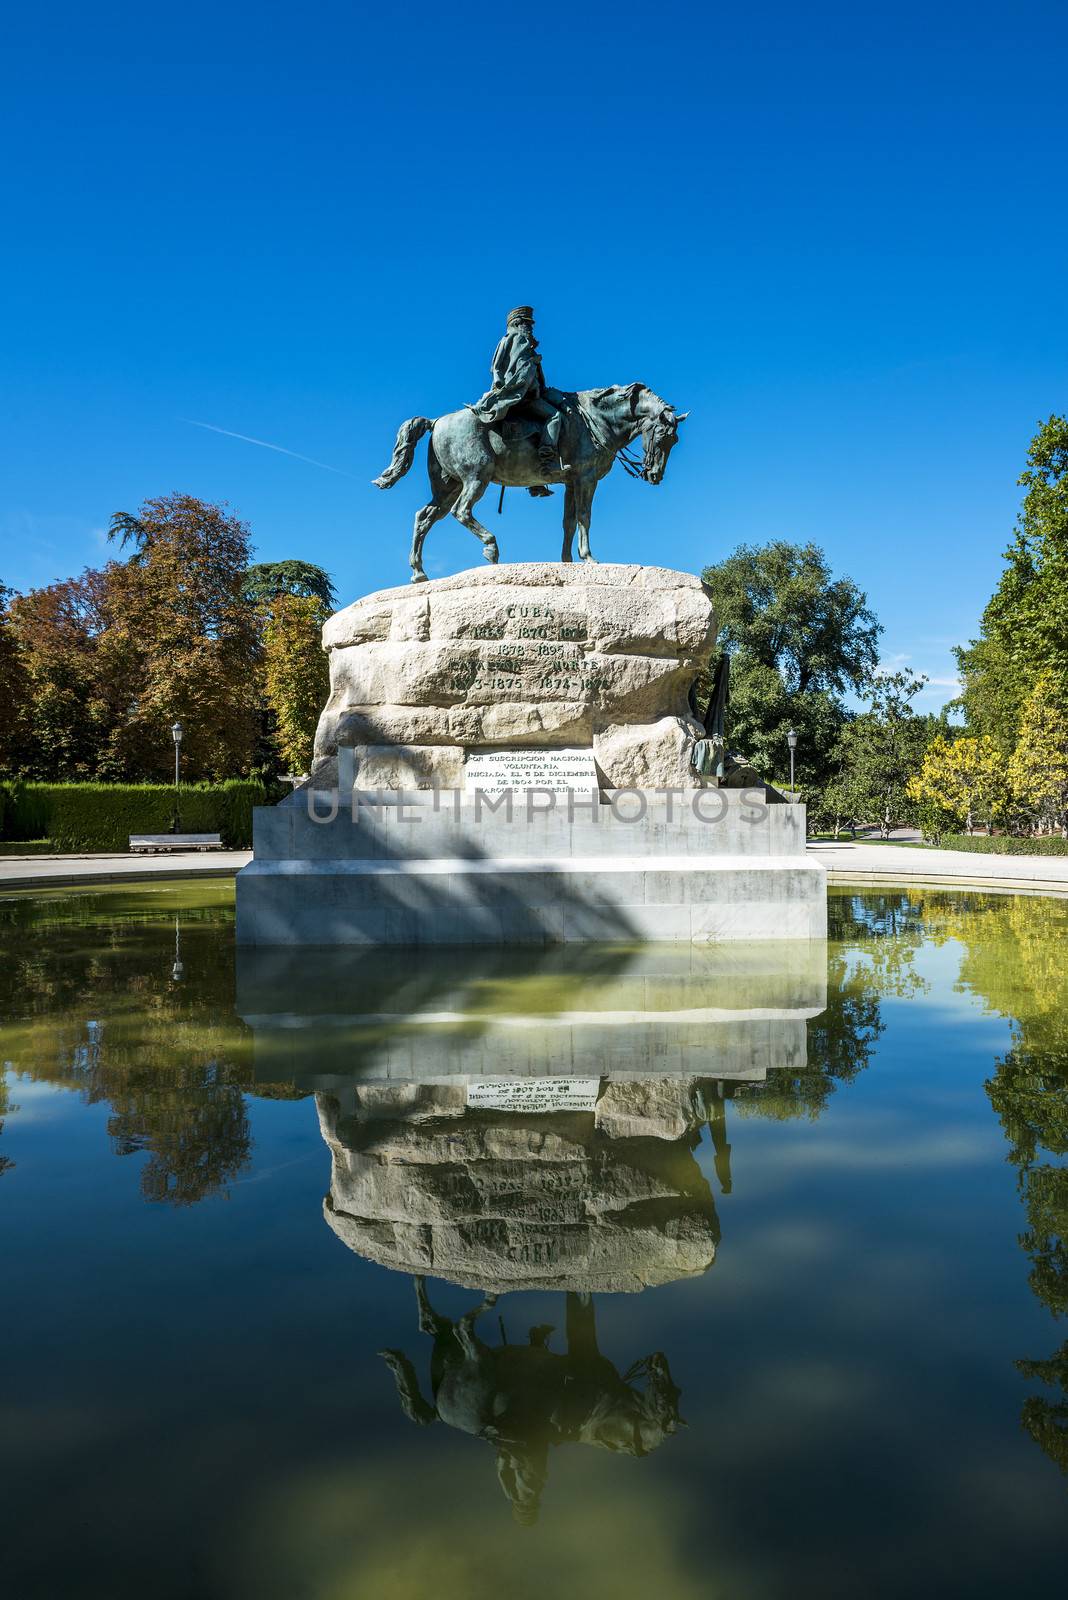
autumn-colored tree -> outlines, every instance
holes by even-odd
[[[107,603],[110,567],[102,572],[88,570],[81,575],[10,599],[6,627],[20,660],[24,694],[13,766],[24,777],[68,782],[97,776],[99,752],[108,739],[120,710],[98,656]]]
[[[970,835],[978,824],[989,828],[1006,815],[1010,803],[1004,762],[997,746],[989,736],[951,738],[940,734],[928,747],[919,770],[910,777],[906,786],[907,795],[922,808],[926,816],[942,815],[956,826],[963,826]]]
[[[295,774],[309,771],[317,722],[329,690],[328,660],[321,644],[321,630],[330,610],[319,598],[282,593],[267,606],[264,633],[264,681],[267,704],[273,716],[275,744],[284,767]]]
[[[132,689],[127,718],[114,732],[107,757],[108,765],[130,776],[166,776],[173,757],[169,727],[177,717],[185,729],[182,748],[184,769],[190,778],[231,776],[247,771],[254,751],[258,720],[258,670],[260,650],[256,615],[243,593],[249,554],[248,527],[221,508],[181,493],[147,501],[137,514],[116,513],[110,536],[134,548],[127,563],[114,566],[101,649]]]
[[[1023,709],[1017,744],[1008,766],[1009,783],[1022,806],[1032,814],[1041,829],[1068,832],[1068,709],[1054,674],[1048,671],[1039,678]]]

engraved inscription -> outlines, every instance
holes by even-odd
[[[477,789],[489,797],[506,791],[533,788],[557,791],[597,789],[598,781],[592,750],[579,748],[553,750],[531,749],[468,753],[465,761],[464,778],[465,788],[469,793]]]

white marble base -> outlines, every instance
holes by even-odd
[[[596,818],[559,814],[505,826],[498,817],[475,818],[469,806],[435,813],[424,803],[412,825],[361,808],[318,824],[300,802],[257,812],[255,860],[237,876],[237,941],[246,946],[516,944],[585,942],[716,941],[826,938],[826,871],[805,853],[803,808],[771,804],[759,808],[731,793],[723,802],[730,810],[719,825],[709,825],[679,803],[668,816],[660,794],[652,791],[641,823],[624,821],[604,805]]]

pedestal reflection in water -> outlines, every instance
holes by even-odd
[[[149,1570],[158,1598],[384,1594],[604,1593],[692,1600],[708,1591],[710,1531],[723,1592],[807,1597],[867,1587],[880,1600],[920,1591],[976,1599],[1063,1587],[1068,1424],[1064,1254],[1068,1140],[1066,901],[902,890],[832,894],[826,978],[770,948],[687,950],[528,950],[518,967],[485,950],[245,961],[235,996],[230,885],[208,883],[0,897],[0,1222],[4,1235],[4,1367],[12,1375],[0,1447],[9,1501],[3,1572],[12,1595],[139,1597]]]
[[[363,1258],[413,1277],[413,1324],[426,1339],[426,1389],[412,1353],[399,1348],[383,1350],[403,1411],[417,1425],[441,1422],[486,1441],[494,1449],[498,1479],[520,1523],[535,1521],[554,1446],[581,1444],[644,1457],[680,1427],[679,1395],[665,1350],[640,1351],[622,1372],[598,1348],[596,1294],[639,1291],[706,1272],[715,1260],[720,1231],[713,1192],[694,1154],[708,1128],[718,1184],[731,1189],[724,1101],[735,1085],[761,1083],[777,1068],[796,1076],[805,1066],[806,1023],[826,1006],[826,945],[783,941],[777,945],[536,951],[523,958],[487,951],[354,957],[351,952],[239,952],[238,1003],[255,1036],[256,1075],[314,1086],[320,1127],[332,1158],[325,1221],[344,1244]],[[500,1294],[518,1290],[561,1291],[559,1324],[512,1325],[490,1315]],[[465,1287],[479,1296],[463,1314],[450,1319],[431,1300],[428,1275]],[[591,1110],[543,1109],[559,1080],[590,1080]],[[535,1112],[517,1110],[507,1081],[534,1077],[547,1087]]]

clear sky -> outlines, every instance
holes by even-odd
[[[1068,270],[1068,9],[1062,0],[912,4],[533,4],[187,3],[176,6],[57,2],[9,10],[0,55],[4,247],[0,257],[0,579],[24,589],[101,562],[109,514],[173,489],[227,502],[250,523],[260,559],[306,558],[330,568],[342,600],[406,578],[411,516],[426,497],[423,447],[411,475],[386,495],[370,487],[405,416],[441,413],[479,396],[509,306],[533,303],[549,382],[569,388],[642,380],[691,416],[660,488],[615,475],[597,492],[592,539],[599,557],[698,569],[744,541],[815,539],[864,588],[885,626],[884,657],[932,674],[931,707],[951,694],[951,644],[968,638],[996,579],[1019,499],[1015,484],[1036,419],[1068,407],[1064,305]],[[498,520],[494,495],[481,503],[508,560],[558,556],[560,504],[511,493]],[[431,576],[472,565],[480,550],[452,518],[430,533],[426,554]],[[193,425],[197,422],[279,446],[337,471]]]

